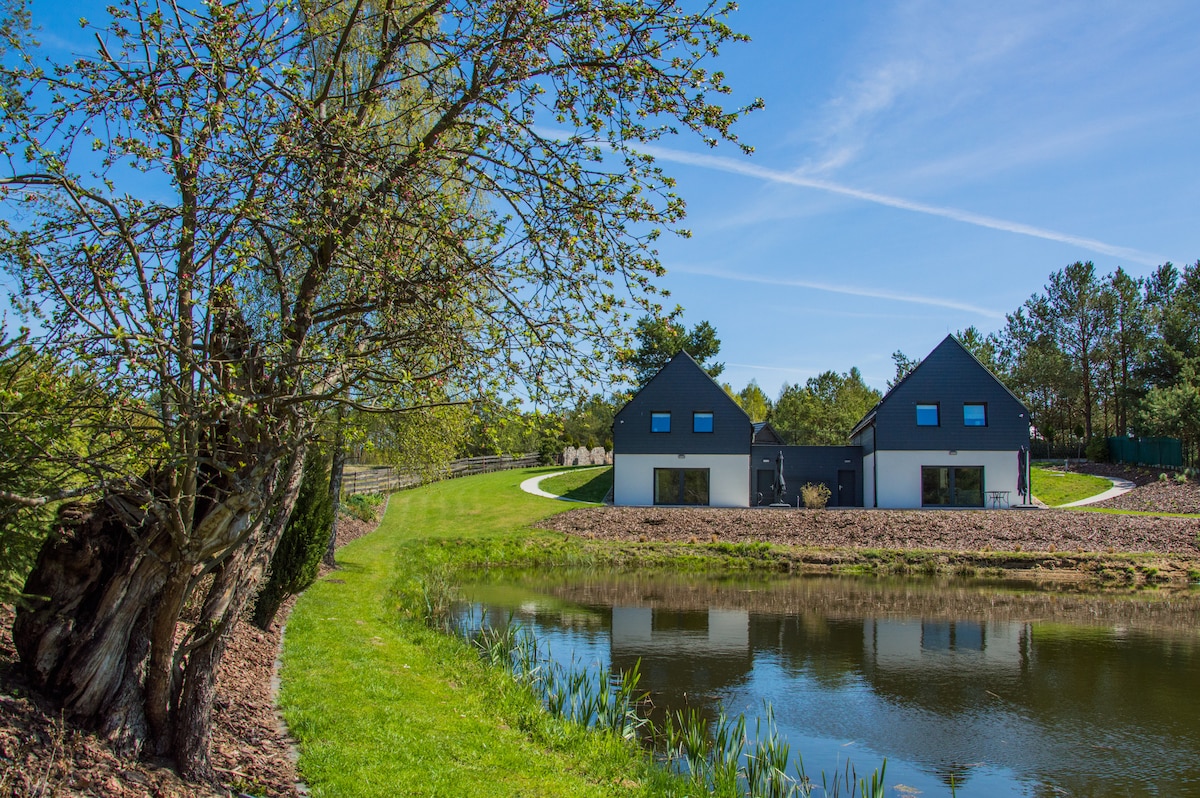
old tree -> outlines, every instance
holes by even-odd
[[[14,632],[24,667],[71,716],[100,730],[125,751],[172,755],[188,778],[209,778],[209,724],[215,673],[229,629],[252,596],[295,500],[304,456],[320,416],[339,404],[367,411],[413,410],[527,390],[538,395],[607,368],[630,310],[653,313],[653,280],[661,271],[650,242],[683,215],[670,181],[636,147],[667,134],[688,130],[711,143],[725,139],[741,109],[723,107],[723,79],[702,66],[733,34],[719,3],[666,0],[360,0],[176,3],[169,0],[124,0],[101,25],[81,20],[95,45],[89,54],[48,65],[29,43],[10,37],[3,76],[4,222],[2,253],[42,347],[88,370],[107,393],[140,417],[140,469],[101,477],[93,502],[63,510],[25,588],[42,599],[19,613]],[[54,498],[8,494],[3,500],[34,504]]]

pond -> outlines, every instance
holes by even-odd
[[[654,716],[681,707],[697,707],[708,717],[744,713],[751,731],[768,703],[792,751],[801,753],[808,776],[843,769],[849,759],[862,776],[886,762],[887,794],[939,796],[957,796],[1090,795],[1200,795],[1200,597],[1190,591],[1088,594],[1064,585],[1038,586],[978,580],[932,580],[815,576],[769,579],[722,579],[668,575],[573,573],[542,574],[494,573],[462,587],[463,602],[455,608],[460,621],[502,625],[511,617],[533,632],[557,661],[624,671],[640,662],[641,688],[650,692]]]

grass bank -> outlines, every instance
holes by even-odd
[[[506,562],[578,564],[623,558],[621,547],[601,547],[530,529],[530,523],[571,506],[522,493],[517,486],[531,471],[499,473],[439,483],[393,495],[380,530],[342,548],[338,557],[341,569],[318,582],[300,598],[288,623],[282,662],[280,706],[301,750],[300,769],[314,796],[625,796],[674,794],[673,779],[650,764],[636,746],[611,735],[587,732],[551,717],[502,670],[485,666],[470,645],[431,631],[419,620],[425,602],[437,598],[439,576],[466,565]]]
[[[431,631],[421,619],[443,600],[456,571],[492,565],[626,567],[716,571],[781,571],[823,569],[845,572],[1001,574],[1007,570],[1067,571],[1125,583],[1164,579],[1154,555],[1106,555],[1093,553],[977,552],[774,545],[757,540],[730,541],[707,535],[685,541],[597,539],[531,528],[541,519],[580,506],[525,494],[518,485],[530,476],[556,469],[496,473],[438,483],[393,495],[379,530],[339,550],[340,568],[303,594],[289,621],[283,656],[280,706],[301,748],[300,771],[315,796],[661,796],[689,794],[671,776],[650,765],[636,747],[615,737],[583,731],[549,716],[505,671],[485,666],[469,644]],[[581,470],[563,476],[565,491],[580,489],[596,478]]]
[[[1097,495],[1111,488],[1113,482],[1104,478],[1088,474],[1058,471],[1032,467],[1030,471],[1031,479],[1031,489],[1034,496],[1049,506],[1055,507]]]

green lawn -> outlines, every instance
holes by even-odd
[[[289,728],[300,744],[300,769],[314,796],[567,796],[671,795],[671,777],[650,764],[637,747],[607,734],[587,733],[553,718],[505,672],[484,666],[467,643],[430,631],[418,618],[425,604],[441,596],[437,576],[457,563],[498,561],[559,562],[588,556],[580,543],[564,541],[562,535],[531,531],[530,522],[569,508],[564,503],[523,493],[517,486],[531,471],[510,471],[436,483],[393,495],[379,530],[342,548],[337,557],[342,568],[321,580],[302,595],[289,619],[282,657],[280,705]]]
[[[613,485],[613,475],[612,466],[606,467],[588,467],[574,468],[564,473],[542,481],[539,486],[547,492],[577,501],[592,502],[602,502]]]
[[[1102,493],[1113,486],[1110,480],[1092,475],[1070,472],[1053,471],[1034,467],[1031,471],[1031,486],[1033,495],[1049,506],[1059,506]]]

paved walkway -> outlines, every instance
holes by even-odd
[[[551,478],[567,472],[565,470],[551,473],[529,478],[520,483],[520,488],[527,493],[534,495],[563,501],[583,503],[591,503],[581,500],[568,498],[563,496],[550,493],[541,489],[540,484],[543,480]],[[603,466],[593,466],[598,468]]]
[[[1059,507],[1071,507],[1088,505],[1121,495],[1128,492],[1134,488],[1135,484],[1130,481],[1113,477],[1107,477],[1112,482],[1113,487],[1099,494],[1083,499],[1063,505],[1059,505]]]

